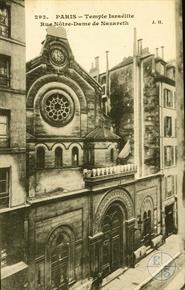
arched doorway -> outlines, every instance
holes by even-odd
[[[143,242],[145,246],[150,246],[153,235],[154,229],[154,204],[153,200],[150,196],[146,196],[143,201],[142,204],[141,210],[142,216],[142,223],[143,225],[142,230],[142,234]]]
[[[102,259],[102,267],[103,277],[107,276],[108,275],[112,272],[119,268],[122,265],[123,261],[123,219],[124,219],[122,211],[118,205],[113,205],[108,208],[102,220],[102,226],[103,238]]]
[[[96,276],[97,271],[101,272],[104,277],[108,275],[112,272],[119,268],[125,266],[123,265],[132,266],[133,264],[134,238],[135,217],[133,201],[129,193],[124,189],[119,187],[109,191],[103,196],[98,205],[95,214],[93,225],[93,236],[90,237],[90,246],[91,266],[92,276]]]
[[[151,224],[151,210],[148,210],[148,212],[145,211],[143,215],[143,229],[144,243],[146,246],[150,245],[151,241],[151,231],[152,233]]]

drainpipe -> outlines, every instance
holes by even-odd
[[[110,110],[110,106],[109,91],[109,54],[108,56],[109,52],[110,51],[106,51],[106,86],[105,91],[107,100],[106,103],[106,114],[108,114]]]

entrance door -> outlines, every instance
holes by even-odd
[[[166,235],[168,236],[174,232],[174,224],[173,209],[173,204],[171,205],[166,207],[165,210],[165,221]]]
[[[117,207],[113,206],[115,207],[110,207],[104,217],[102,224],[102,230],[104,234],[103,245],[103,274],[104,278],[106,276],[120,267],[122,263],[123,259],[122,260],[123,250],[123,216],[121,210]]]
[[[147,247],[148,246],[151,244],[151,212],[152,211],[148,210],[148,214],[145,210],[143,217],[143,227],[144,243]]]

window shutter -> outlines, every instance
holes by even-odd
[[[166,167],[167,163],[167,148],[168,147],[164,146],[164,164]]]
[[[172,193],[174,196],[175,192],[175,176],[171,176],[172,178]]]
[[[166,107],[167,102],[166,97],[167,99],[166,90],[165,88],[164,91],[164,102],[163,106]]]
[[[167,117],[165,117],[164,120],[164,136],[166,136],[167,130],[166,131],[167,123]]]
[[[164,180],[165,182],[165,198],[169,197],[168,196],[167,187],[167,178],[166,176]]]

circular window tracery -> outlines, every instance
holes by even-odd
[[[73,116],[74,112],[74,105],[72,100],[71,97],[66,94],[62,92],[55,92],[57,93],[52,93],[45,95],[42,102],[41,111],[46,121],[55,126],[63,126],[70,121]]]
[[[56,95],[52,95],[46,100],[45,107],[47,113],[49,118],[53,119],[55,121],[62,121],[66,119],[69,116],[70,112],[70,106],[69,102],[66,97],[58,94],[54,94]]]

